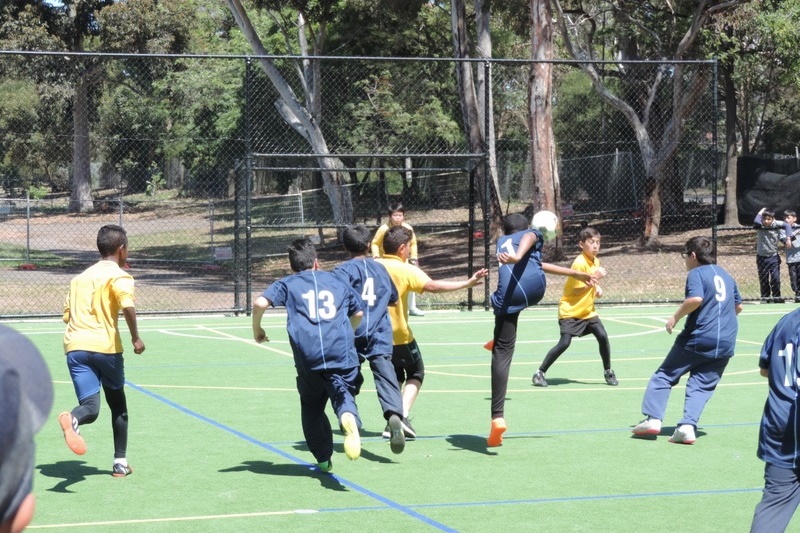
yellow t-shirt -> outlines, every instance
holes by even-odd
[[[392,255],[386,255],[378,260],[387,270],[398,292],[398,300],[396,305],[388,307],[393,331],[393,345],[402,345],[410,343],[414,340],[413,334],[408,324],[408,292],[422,293],[426,284],[431,281],[430,277],[419,268],[409,263],[404,262],[400,257]]]
[[[374,258],[384,257],[383,241],[385,234],[388,230],[390,226],[387,224],[383,224],[377,229],[374,237],[371,243],[371,253]],[[409,254],[409,259],[418,259],[417,240],[412,227],[408,223],[404,222],[400,225],[411,231],[412,235],[409,244],[410,253]]]
[[[559,307],[558,315],[559,319],[569,318],[588,319],[597,316],[594,303],[596,293],[596,289],[592,287],[587,288],[587,284],[573,277],[567,277]],[[582,252],[574,261],[571,268],[578,271],[593,274],[601,264],[596,256],[593,261]]]
[[[117,325],[120,310],[134,306],[134,278],[118,266],[113,260],[101,260],[72,279],[64,305],[63,320],[67,325],[64,337],[64,347],[65,353],[76,350],[82,350],[107,354],[122,353],[123,347]]]

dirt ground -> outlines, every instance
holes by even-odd
[[[70,268],[38,267],[32,270],[19,269],[19,261],[0,260],[0,316],[42,314],[60,314],[62,297],[71,277],[97,259],[95,244],[96,231],[102,225],[120,223],[118,212],[108,212],[89,215],[52,215],[31,217],[29,226],[24,218],[13,218],[0,222],[0,245],[11,245],[46,251],[70,261]],[[678,301],[682,299],[685,276],[684,264],[679,255],[686,240],[695,235],[711,235],[711,228],[692,228],[690,221],[663,224],[659,247],[644,249],[637,242],[639,225],[618,221],[595,220],[589,222],[601,231],[603,245],[599,256],[610,275],[602,282],[606,302],[647,302]],[[137,251],[132,249],[129,269],[137,281],[137,306],[142,312],[169,313],[184,311],[231,311],[246,306],[246,285],[240,273],[239,283],[229,264],[136,263]],[[456,279],[467,277],[469,254],[467,230],[450,230],[419,232],[420,266],[434,279]],[[734,275],[745,298],[759,298],[754,253],[754,232],[746,227],[719,233],[719,262]],[[209,217],[162,210],[125,214],[123,224],[140,245],[150,237],[168,231],[206,238],[209,232]],[[251,293],[256,296],[271,282],[289,273],[286,257],[258,261],[254,266]],[[427,294],[420,299],[423,308],[460,305],[466,303],[466,291],[444,295]],[[564,229],[563,258],[546,259],[568,267],[578,250],[575,240],[579,225],[569,225]],[[323,268],[329,269],[347,258],[341,246],[321,246],[319,253]],[[551,275],[543,303],[557,303],[564,282]],[[485,266],[486,242],[480,237],[472,248],[475,269]],[[473,300],[482,305],[487,292],[483,286],[473,290]],[[489,267],[495,269],[494,242],[488,244]],[[495,285],[493,269],[488,287]],[[784,292],[790,293],[786,278]]]

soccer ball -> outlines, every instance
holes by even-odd
[[[557,230],[559,221],[557,216],[553,212],[544,210],[536,213],[533,217],[531,223],[531,228],[541,231],[545,241],[549,241],[555,239],[557,235]]]

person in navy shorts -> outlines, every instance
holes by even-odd
[[[756,507],[751,527],[751,533],[776,533],[785,531],[800,501],[800,387],[798,383],[800,372],[797,357],[800,346],[800,308],[782,317],[765,340],[760,354],[759,365],[761,375],[768,378],[769,390],[760,426],[757,456],[765,462],[763,497]]]
[[[332,271],[359,293],[364,304],[364,315],[360,324],[355,333],[356,339],[356,349],[360,357],[369,362],[380,405],[387,423],[384,435],[389,441],[392,452],[398,454],[404,450],[405,438],[402,427],[403,410],[401,393],[392,361],[393,341],[393,331],[387,308],[398,300],[398,292],[385,267],[370,256],[371,232],[365,225],[346,226],[342,234],[343,243],[352,258],[337,267]]]
[[[686,320],[684,328],[678,335],[670,351],[648,383],[642,403],[642,412],[647,418],[633,428],[632,432],[637,436],[658,435],[661,431],[662,422],[671,391],[685,373],[689,373],[685,393],[684,414],[669,441],[681,444],[693,444],[696,439],[696,430],[698,421],[706,404],[713,394],[734,351],[738,328],[737,316],[742,308],[742,300],[735,281],[726,270],[715,264],[715,245],[708,237],[698,236],[688,239],[682,254],[688,272],[685,288],[685,299],[665,325],[666,331],[671,334],[678,322],[685,316]]]
[[[301,419],[305,440],[321,471],[328,472],[332,469],[333,438],[331,425],[324,409],[329,398],[345,438],[344,450],[347,457],[353,461],[361,455],[361,444],[359,432],[360,422],[355,396],[360,365],[354,344],[354,330],[361,321],[363,305],[360,296],[336,275],[320,270],[314,246],[309,239],[297,239],[288,248],[290,266],[294,273],[270,285],[254,302],[252,320],[253,338],[259,343],[269,340],[260,323],[265,311],[269,306],[284,306],[287,311],[287,329],[297,375],[296,384],[301,403]]]

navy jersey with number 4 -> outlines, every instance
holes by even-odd
[[[546,285],[546,278],[541,266],[541,252],[543,241],[541,233],[537,230],[529,229],[500,237],[497,242],[496,253],[513,253],[517,250],[524,235],[533,232],[536,236],[536,241],[526,255],[518,262],[514,264],[500,264],[498,272],[498,283],[496,291],[492,294],[491,298],[494,314],[499,315],[515,313],[539,302],[545,293]]]
[[[742,302],[736,283],[727,271],[718,265],[710,264],[699,266],[690,270],[687,275],[685,290],[685,298],[696,297],[702,298],[701,306],[687,316],[684,328],[676,338],[676,344],[700,355],[712,358],[732,357],[738,330],[738,323],[736,309]]]
[[[797,360],[800,343],[800,308],[782,317],[767,337],[762,347],[759,362],[759,368],[768,369],[769,387],[769,394],[765,405],[760,428],[757,457],[768,463],[783,469],[800,469],[800,407],[799,403],[800,381],[800,371]]]
[[[270,285],[262,295],[274,306],[284,306],[287,311],[287,329],[297,368],[307,371],[316,371],[353,368],[359,365],[354,343],[354,334],[349,318],[363,309],[360,296],[338,277],[329,272],[318,270],[306,270],[286,277]]]
[[[387,307],[394,304],[398,298],[397,290],[384,266],[371,258],[359,258],[350,260],[336,267],[333,272],[352,287],[360,295],[365,306],[362,320],[355,332],[356,340],[356,346],[358,353],[367,358],[374,355],[392,354],[392,326]]]

